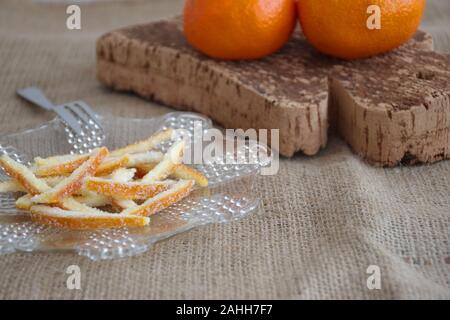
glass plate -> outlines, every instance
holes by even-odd
[[[226,223],[242,218],[256,209],[259,202],[254,189],[255,181],[262,167],[270,163],[270,151],[265,145],[257,144],[258,150],[248,144],[248,140],[237,137],[233,137],[244,142],[245,148],[232,153],[226,153],[218,159],[194,166],[209,178],[209,187],[195,190],[189,197],[153,216],[149,225],[142,228],[127,228],[90,231],[78,231],[62,229],[36,224],[29,219],[28,214],[15,208],[16,195],[12,193],[0,193],[0,255],[18,251],[72,251],[95,260],[120,258],[134,255],[147,251],[153,243],[196,227],[210,223]],[[175,112],[160,117],[147,119],[134,119],[105,116],[101,118],[106,136],[106,141],[92,133],[87,135],[86,141],[97,141],[112,149],[140,140],[163,128],[184,129],[191,138],[192,143],[203,137],[194,134],[194,125],[202,125],[203,134],[212,129],[212,125],[209,119],[195,113]],[[36,156],[42,157],[76,152],[80,149],[61,121],[54,119],[43,126],[15,134],[0,137],[0,154],[5,152],[22,163],[27,163]],[[0,181],[10,179],[0,168]],[[165,152],[171,143],[164,143],[158,148]],[[223,138],[223,141],[213,141],[225,145],[231,138]],[[207,146],[203,143],[202,148]]]

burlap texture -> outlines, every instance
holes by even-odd
[[[258,212],[242,221],[224,225],[210,225],[182,234],[158,244],[145,254],[124,260],[96,262],[71,254],[34,254],[18,253],[0,257],[0,299],[73,298],[119,299],[142,298],[210,298],[214,299],[251,298],[299,299],[340,298],[406,299],[415,298],[450,298],[450,161],[427,166],[380,169],[369,167],[354,156],[338,138],[332,138],[328,148],[315,157],[298,156],[290,160],[282,160],[279,175],[259,179],[258,191],[263,203]],[[155,0],[147,1],[122,1],[82,5],[82,31],[68,31],[65,27],[65,5],[39,5],[34,2],[0,0],[0,134],[35,126],[53,117],[19,100],[14,93],[17,88],[33,85],[39,86],[56,102],[84,99],[99,112],[131,117],[149,117],[171,110],[128,95],[115,93],[103,88],[95,79],[95,39],[101,34],[117,27],[180,13],[182,1]],[[435,36],[437,50],[450,51],[450,2],[446,0],[429,1],[424,28]],[[73,264],[79,265],[82,273],[81,290],[66,289],[66,268]],[[366,286],[368,265],[378,265],[381,269],[382,290],[369,290]]]

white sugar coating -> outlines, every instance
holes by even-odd
[[[50,176],[52,177],[48,177],[40,178],[43,180],[51,187],[53,187],[63,180],[66,177],[62,176]]]
[[[41,214],[51,216],[58,218],[88,219],[108,220],[115,219],[119,220],[130,218],[134,218],[137,216],[121,214],[104,212],[105,213],[99,214],[96,212],[90,212],[70,211],[61,209],[56,207],[52,207],[40,205],[35,205],[31,207],[31,213]],[[149,221],[149,219],[147,220],[144,221]]]
[[[149,151],[149,152],[133,154],[130,155],[130,159],[127,165],[128,166],[132,167],[138,165],[152,163],[160,162],[163,158],[164,155],[160,152],[154,151]]]
[[[27,194],[20,197],[16,200],[16,207],[20,209],[29,210],[30,208],[33,204],[31,200],[32,196],[31,194]]]
[[[159,180],[163,180],[169,176],[174,170],[177,164],[181,163],[183,156],[185,144],[182,140],[175,143],[168,151],[164,156],[163,160],[160,162],[142,178],[142,181],[147,182]]]
[[[5,169],[8,173],[6,166],[10,169],[14,171],[19,175],[23,177],[27,182],[29,184],[35,189],[40,192],[45,192],[51,188],[42,180],[36,177],[32,171],[25,166],[15,161],[8,156],[4,154],[0,159],[5,165]]]
[[[120,168],[116,170],[110,175],[110,179],[117,182],[127,182],[133,179],[134,176],[136,172],[136,169],[134,168]]]
[[[100,167],[106,167],[116,165],[117,163],[121,163],[123,161],[128,162],[130,157],[130,156],[126,154],[121,156],[115,157],[107,157],[102,163],[99,167],[100,170]]]
[[[139,206],[128,209],[123,212],[123,214],[138,214],[146,211],[150,207],[152,206],[158,211],[165,208],[167,203],[170,205],[189,194],[195,182],[194,180],[180,180],[180,181],[171,186],[171,188],[158,194],[155,196],[147,200]]]
[[[0,182],[0,193],[9,192],[26,192],[25,188],[22,187],[21,184],[14,180],[7,180],[9,181]]]
[[[40,167],[46,166],[50,166],[59,165],[72,162],[83,158],[87,158],[88,155],[85,154],[81,155],[75,155],[67,154],[69,155],[64,155],[54,156],[46,158],[36,157],[34,160],[36,165]]]
[[[82,203],[71,197],[70,197],[68,198],[67,198],[62,201],[62,205],[65,209],[73,211],[86,212],[91,213],[104,214],[105,212],[96,208],[91,207],[83,203]]]
[[[155,147],[162,142],[169,140],[173,134],[173,129],[168,129],[166,130],[157,132],[145,140],[129,145],[111,152],[111,156],[117,156],[122,155],[127,153],[131,154],[149,151]]]
[[[114,200],[113,198],[113,203],[120,207],[122,210],[126,209],[130,209],[138,206],[137,205],[133,200],[126,199],[122,199],[116,198]]]
[[[111,202],[109,197],[91,192],[86,192],[86,194],[79,196],[74,197],[75,200],[90,207],[101,207],[107,205],[109,205]]]
[[[89,186],[89,182],[120,187],[121,186],[125,186],[130,188],[135,187],[149,187],[168,186],[172,184],[172,180],[156,181],[147,182],[139,181],[127,181],[123,182],[105,178],[95,177],[90,177],[85,180]]]
[[[33,197],[32,201],[36,203],[46,202],[50,199],[52,202],[52,197],[56,194],[70,188],[73,185],[84,179],[93,165],[102,155],[107,153],[107,149],[105,148],[94,149],[89,159],[86,161],[79,167],[68,177],[59,182],[58,184],[49,190],[37,196]]]

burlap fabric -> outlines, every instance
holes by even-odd
[[[207,298],[218,299],[241,298],[269,298],[282,299],[355,298],[450,298],[450,161],[442,162],[431,166],[403,167],[391,169],[377,169],[368,166],[355,157],[339,139],[333,137],[328,148],[315,157],[298,156],[289,160],[282,160],[279,175],[259,179],[258,191],[263,203],[257,213],[236,223],[205,226],[157,244],[153,249],[137,257],[113,261],[94,262],[72,254],[35,254],[17,253],[0,257],[0,298],[66,298],[128,299],[133,298]],[[101,113],[138,117],[149,117],[171,110],[128,95],[115,93],[103,88],[95,79],[95,39],[104,32],[127,24],[148,21],[180,12],[182,1],[157,0],[104,2],[82,5],[82,31],[68,31],[65,27],[65,5],[41,4],[34,2],[0,0],[0,132],[4,133],[38,125],[52,116],[17,99],[14,92],[17,88],[34,84],[44,89],[55,103],[82,98]],[[446,0],[429,1],[424,28],[435,35],[437,49],[450,51],[450,2]],[[66,289],[66,268],[73,264],[79,265],[82,273],[81,290]],[[381,271],[381,290],[369,290],[366,285],[368,265],[378,265]]]

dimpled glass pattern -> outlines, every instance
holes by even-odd
[[[258,157],[255,150],[244,143],[245,148],[236,152],[224,152],[223,156],[202,164],[193,165],[210,179],[208,188],[197,189],[187,198],[152,217],[149,225],[142,228],[129,228],[84,231],[60,229],[31,222],[27,213],[17,210],[14,206],[16,195],[12,193],[0,193],[0,255],[17,251],[72,251],[95,260],[120,258],[134,255],[147,251],[153,243],[196,227],[210,223],[226,223],[242,218],[256,209],[259,202],[254,189],[255,182],[262,166],[267,165],[271,156]],[[84,147],[79,145],[79,141],[69,134],[63,123],[56,119],[40,127],[15,134],[0,137],[0,154],[5,153],[25,164],[29,164],[34,157],[83,152]],[[111,149],[143,139],[163,128],[182,129],[195,141],[194,125],[200,125],[204,133],[211,129],[212,125],[209,119],[194,113],[174,112],[160,117],[147,119],[133,119],[105,116],[101,117],[106,137],[104,144]],[[91,142],[103,141],[104,137],[98,137],[99,132],[92,130],[82,139]],[[9,179],[8,175],[0,169],[0,182]],[[159,145],[160,151],[166,151],[171,142]],[[270,151],[263,145],[257,145],[259,150],[263,150],[265,155]],[[251,159],[250,164],[241,164],[243,158]],[[222,141],[214,141],[224,145],[227,138]]]

